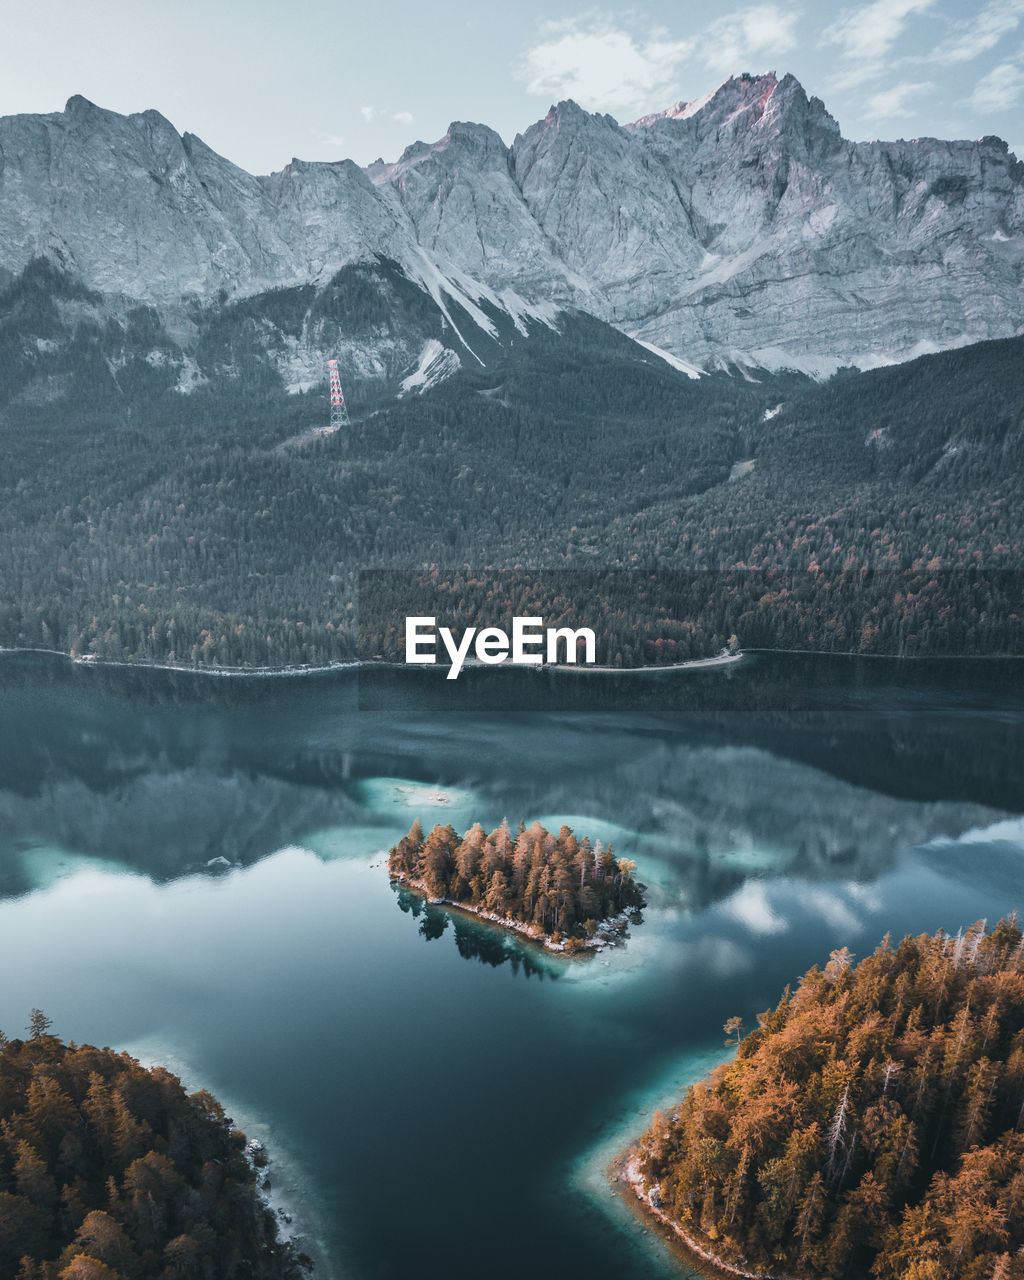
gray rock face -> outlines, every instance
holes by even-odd
[[[298,161],[269,178],[255,178],[216,154],[193,134],[181,135],[155,110],[125,117],[101,109],[76,96],[60,114],[0,118],[0,263],[11,271],[21,270],[33,256],[53,255],[92,289],[151,302],[171,303],[187,296],[209,297],[221,291],[254,293],[270,287],[318,280],[344,264],[407,249],[409,232],[390,193],[376,189],[354,163],[300,165]]]
[[[325,284],[343,265],[388,258],[432,296],[458,333],[453,302],[487,331],[480,304],[508,311],[520,325],[556,306],[583,309],[691,364],[706,368],[725,361],[828,373],[846,363],[867,367],[946,347],[1024,332],[1024,168],[998,139],[854,144],[845,140],[820,101],[807,96],[794,78],[732,78],[708,98],[627,125],[563,102],[506,148],[497,134],[481,125],[454,124],[440,142],[411,146],[395,164],[293,163],[267,178],[250,176],[153,111],[123,117],[73,97],[63,113],[0,119],[0,269],[17,273],[36,255],[52,256],[91,289],[170,307],[187,297],[239,296],[300,283]]]
[[[608,118],[590,116],[564,103],[513,143],[513,169],[529,208],[564,258],[593,285],[601,300],[590,309],[635,335],[698,365],[728,358],[827,373],[845,363],[866,367],[969,341],[1018,333],[1024,323],[1024,170],[999,140],[849,144],[818,99],[808,99],[794,78],[731,79],[707,101],[679,107],[621,130]]]
[[[691,342],[711,353],[737,350],[770,367],[802,355],[806,368],[826,371],[843,362],[867,366],[961,343],[1020,332],[1024,317],[1021,283],[1024,258],[1024,170],[998,139],[852,144],[841,139],[837,126],[817,99],[808,99],[794,78],[730,81],[702,108],[634,129],[647,151],[676,176],[681,202],[707,256],[695,277],[676,279],[676,303],[664,308],[652,297],[650,315],[641,319],[642,336],[664,345]]]
[[[574,301],[587,284],[582,280],[574,282],[564,260],[554,251],[511,174],[509,153],[498,135],[485,126],[453,122],[444,138],[430,146],[420,143],[408,148],[396,164],[371,166],[369,172],[377,186],[395,193],[420,245],[433,257],[453,263],[498,293],[510,286],[536,300]]]

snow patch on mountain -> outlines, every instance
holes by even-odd
[[[732,352],[729,356],[738,369],[747,371],[748,378],[750,369],[762,369],[769,372],[789,371],[802,373],[816,381],[824,381],[831,377],[841,368],[846,367],[854,362],[838,356],[811,353],[806,351],[794,352],[783,347],[763,346],[748,352]],[[875,363],[868,367],[878,367]]]
[[[693,380],[699,379],[704,371],[674,355],[648,342],[638,338],[634,338],[637,344],[658,357]]]
[[[207,384],[209,380],[198,367],[194,360],[186,356],[183,360],[174,390],[180,394],[190,394],[199,387]]]
[[[489,337],[496,337],[497,333],[492,323],[474,303],[457,289],[455,285],[429,260],[424,252],[420,250],[419,259],[414,269],[416,273],[414,278],[426,288],[464,348],[483,367],[484,362],[471,347],[456,324],[444,299],[446,294],[466,311],[479,325]]]
[[[529,303],[511,288],[506,288],[496,295],[497,304],[510,316],[517,331],[523,336],[527,336],[529,331],[527,321],[532,320],[537,321],[553,331],[558,332],[558,319],[562,312],[562,308],[544,300],[534,303]]]
[[[461,366],[461,360],[456,352],[443,346],[437,339],[430,339],[425,344],[420,354],[416,370],[401,381],[400,397],[414,391],[421,393],[450,377],[458,371]]]

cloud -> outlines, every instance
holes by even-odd
[[[360,107],[360,113],[365,123],[370,124],[388,115],[391,120],[405,126],[412,125],[414,118],[411,112],[403,111],[391,112],[389,109],[369,105]]]
[[[903,31],[912,15],[925,13],[933,7],[935,0],[874,0],[874,2],[855,9],[844,11],[836,22],[824,34],[825,43],[838,45],[845,57],[856,60],[875,60],[884,58]]]
[[[1017,28],[1024,16],[1024,0],[994,0],[969,20],[955,22],[949,36],[936,47],[924,60],[946,65],[953,65],[971,60],[992,48],[1007,34]]]
[[[623,109],[641,111],[662,106],[677,94],[678,71],[685,61],[699,61],[723,76],[750,69],[751,61],[779,57],[797,46],[795,28],[799,14],[774,4],[756,4],[715,19],[699,35],[675,40],[661,28],[644,38],[631,33],[610,19],[589,15],[543,25],[541,41],[528,51],[516,73],[529,92],[552,100],[572,98],[588,109]]]
[[[914,15],[935,12],[935,0],[875,0],[870,4],[843,12],[840,17],[824,34],[824,43],[839,46],[845,65],[830,77],[835,90],[848,90],[893,73],[895,68],[928,65],[952,66],[968,62],[993,48],[1004,36],[1018,27],[1024,18],[1024,0],[991,0],[970,20],[948,20],[936,11],[933,16],[945,23],[946,37],[929,51],[893,58],[891,50]],[[882,111],[886,95],[878,94],[878,108],[871,107],[868,113],[877,117]],[[911,114],[904,95],[895,114]]]
[[[753,69],[747,65],[754,58],[771,58],[785,53],[794,48],[797,42],[794,28],[799,16],[798,10],[785,11],[771,4],[754,6],[734,12],[714,21],[697,40],[698,52],[707,66],[717,72],[731,74]]]
[[[915,83],[903,82],[875,94],[868,101],[864,110],[865,118],[873,120],[911,117],[916,114],[916,109],[909,104],[908,99],[918,94],[933,90],[936,86],[929,82]]]
[[[846,903],[841,900],[839,896],[820,889],[805,888],[799,895],[802,904],[814,914],[822,919],[834,929],[846,936],[854,934],[860,930],[861,922]]]
[[[326,135],[321,137],[321,144],[334,147],[341,147],[345,145],[345,140],[344,135],[336,134]]]
[[[750,932],[761,935],[770,935],[785,932],[789,927],[788,922],[776,912],[762,883],[748,880],[723,903],[723,910],[730,914]]]
[[[876,80],[892,70],[892,64],[885,60],[859,62],[849,66],[845,70],[834,72],[830,75],[829,82],[831,89],[838,91],[856,88],[872,80]]]
[[[694,40],[670,40],[663,31],[654,32],[649,39],[639,41],[626,31],[601,18],[578,18],[543,26],[543,40],[528,51],[516,73],[529,92],[550,101],[571,98],[587,109],[643,109],[662,104],[673,94],[678,66],[694,51]]]
[[[884,906],[884,901],[875,885],[867,885],[852,881],[846,881],[843,886],[847,895],[855,901],[869,910],[877,912],[882,910]]]
[[[1024,90],[1024,66],[1019,59],[1000,63],[979,80],[968,101],[975,110],[983,112],[994,112],[1007,110],[1016,106]]]

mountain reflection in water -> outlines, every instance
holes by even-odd
[[[390,669],[277,678],[231,678],[81,666],[42,656],[5,654],[0,667],[0,1029],[18,1035],[32,1007],[44,1008],[64,1037],[119,1047],[181,1070],[191,1088],[208,1087],[271,1148],[272,1175],[319,1246],[321,1277],[476,1279],[482,1257],[493,1280],[515,1280],[532,1271],[602,1280],[664,1280],[680,1271],[630,1221],[609,1217],[600,1154],[642,1128],[646,1117],[723,1052],[721,1024],[735,1013],[749,1026],[804,971],[844,944],[862,957],[883,935],[957,927],[1024,906],[1023,663],[904,663],[756,655],[728,669],[608,678],[467,671],[457,684]],[[495,827],[505,816],[557,829],[562,822],[636,860],[649,904],[624,945],[578,961],[543,952],[497,926],[430,905],[389,885],[385,853],[414,822]]]

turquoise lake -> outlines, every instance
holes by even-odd
[[[454,687],[432,671],[348,670],[280,677],[229,677],[78,665],[45,655],[0,654],[0,1030],[20,1035],[32,1007],[43,1007],[63,1038],[111,1046],[175,1069],[190,1088],[208,1087],[270,1152],[273,1197],[319,1258],[318,1275],[382,1280],[553,1275],[601,1280],[653,1280],[687,1273],[625,1212],[601,1177],[605,1160],[685,1085],[726,1055],[721,1024],[736,1013],[750,1026],[804,970],[844,944],[862,956],[882,938],[996,920],[1024,903],[1024,662],[890,662],[755,654],[733,667],[630,676],[468,670]],[[427,907],[390,887],[385,854],[414,821],[495,825],[503,818],[569,825],[636,860],[650,903],[624,946],[578,962],[546,954],[483,923]]]

